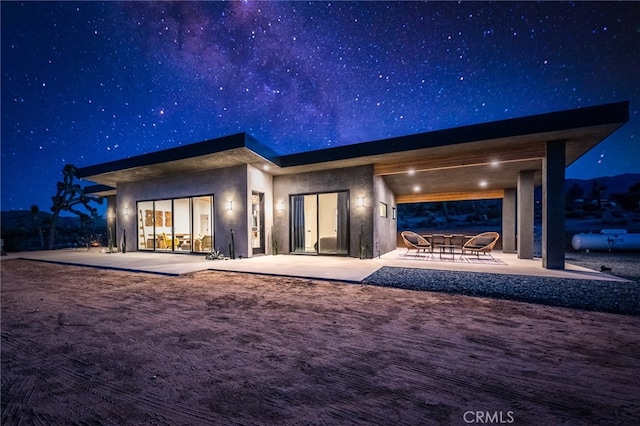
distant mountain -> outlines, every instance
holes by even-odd
[[[34,219],[30,211],[31,210],[12,210],[0,212],[0,222],[3,229],[14,229],[23,226],[28,228],[34,224]],[[78,216],[72,215],[74,216],[60,216],[58,220],[58,227],[74,227],[79,226],[80,220]],[[52,213],[39,211],[38,216],[38,222],[42,224],[51,222]],[[100,226],[107,222],[103,218],[99,218],[95,226]]]
[[[565,189],[566,193],[575,183],[582,188],[585,199],[589,197],[593,186],[593,182],[597,181],[599,185],[607,187],[602,195],[607,198],[616,193],[626,193],[633,184],[640,183],[640,174],[621,174],[623,175],[599,177],[586,180],[578,179],[566,179],[565,184]]]

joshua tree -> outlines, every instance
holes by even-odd
[[[58,218],[62,211],[69,211],[83,218],[87,217],[86,213],[75,208],[81,206],[93,216],[97,215],[97,209],[89,205],[90,201],[95,201],[101,204],[103,198],[86,195],[80,185],[74,182],[77,168],[69,163],[62,168],[63,181],[57,183],[57,194],[51,198],[53,203],[51,209],[53,213],[51,220],[48,248],[52,249],[54,245]]]

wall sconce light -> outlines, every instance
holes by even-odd
[[[364,207],[364,197],[357,197],[356,202],[357,207]]]
[[[129,208],[127,207],[125,207],[125,216],[128,216],[129,214]]]
[[[283,212],[284,210],[284,203],[282,201],[278,201],[276,205],[276,211],[279,212]]]
[[[233,209],[233,201],[227,201],[226,204],[226,208],[228,211],[232,211]]]
[[[108,219],[114,219],[115,217],[115,215],[114,210],[110,209],[108,211]]]

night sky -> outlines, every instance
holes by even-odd
[[[375,140],[383,138],[625,100],[631,101],[630,122],[566,170],[568,178],[588,178],[640,171],[640,2],[603,3],[533,2],[504,3],[332,2],[242,2],[147,2],[1,2],[1,96],[2,210],[29,209],[32,203],[47,211],[64,163],[82,167],[244,131],[282,154]]]

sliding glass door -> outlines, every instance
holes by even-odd
[[[200,197],[169,199],[137,202],[138,224],[138,250],[149,250],[179,252],[210,252],[213,248],[213,196],[198,196]]]
[[[155,250],[155,231],[154,208],[154,201],[137,202],[138,216],[138,250]]]
[[[349,214],[348,191],[340,191],[340,192],[293,195],[290,200],[291,210],[291,252],[296,253],[319,254],[331,254],[348,255],[349,245],[349,224],[348,220]]]
[[[207,196],[193,198],[193,233],[194,238],[193,249],[194,252],[210,252],[214,249],[213,244],[213,224],[212,220],[213,216],[213,197],[208,196]]]
[[[191,235],[190,198],[173,199],[173,235],[172,248],[174,251],[189,252],[191,251],[191,244],[192,240]]]

